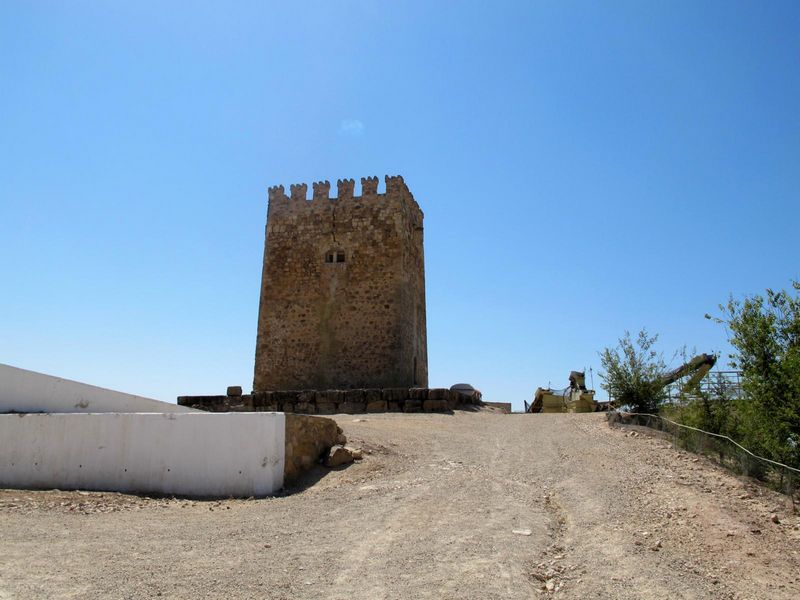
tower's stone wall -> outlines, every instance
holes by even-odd
[[[282,186],[270,188],[258,326],[254,381],[254,391],[280,390],[424,387],[428,385],[423,240],[423,214],[401,177],[386,177],[386,192],[379,194],[377,177],[361,178],[362,194],[355,197],[353,179],[338,181],[338,198],[330,198],[329,182],[314,183],[312,199],[307,200],[307,185],[291,185],[289,197]]]

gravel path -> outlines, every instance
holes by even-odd
[[[353,444],[366,450],[364,461],[336,471],[317,470],[301,490],[277,498],[204,502],[102,493],[0,490],[0,600],[37,598],[125,599],[154,598],[483,598],[738,598],[800,598],[800,523],[785,498],[731,476],[705,460],[672,449],[667,443],[635,431],[608,428],[603,415],[506,415],[484,412],[449,415],[397,414],[336,417]]]

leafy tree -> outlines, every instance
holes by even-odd
[[[730,341],[736,352],[730,355],[731,367],[742,370],[742,385],[746,400],[740,407],[739,429],[746,445],[772,459],[800,466],[800,295],[800,282],[792,281],[793,292],[766,290],[766,296],[756,295],[740,300],[730,299],[727,304],[719,306],[724,318],[707,317],[726,325],[730,333]]]
[[[628,330],[618,341],[618,345],[613,348],[605,348],[600,354],[602,370],[600,376],[603,381],[601,385],[619,406],[626,406],[638,412],[656,413],[666,396],[662,378],[667,369],[662,356],[653,349],[659,335],[649,336],[643,328],[634,342]]]

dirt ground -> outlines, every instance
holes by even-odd
[[[199,501],[84,492],[0,490],[0,599],[279,598],[387,599],[392,598],[677,598],[800,599],[800,521],[785,498],[723,472],[710,462],[671,448],[668,443],[638,432],[609,428],[603,415],[505,415],[483,412],[449,415],[397,414],[336,417],[353,444],[366,450],[364,460],[337,471],[316,470],[302,488],[278,497],[256,500]]]

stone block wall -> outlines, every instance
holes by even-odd
[[[482,404],[479,399],[469,397],[445,388],[368,388],[343,390],[296,390],[265,392],[254,392],[250,394],[234,396],[178,396],[178,405],[214,412],[271,411],[317,415],[374,413],[389,412],[446,412]]]
[[[298,477],[318,463],[321,457],[336,444],[341,444],[346,441],[341,430],[333,419],[324,418],[293,414],[286,414],[285,443],[284,481],[289,484],[295,483]]]

